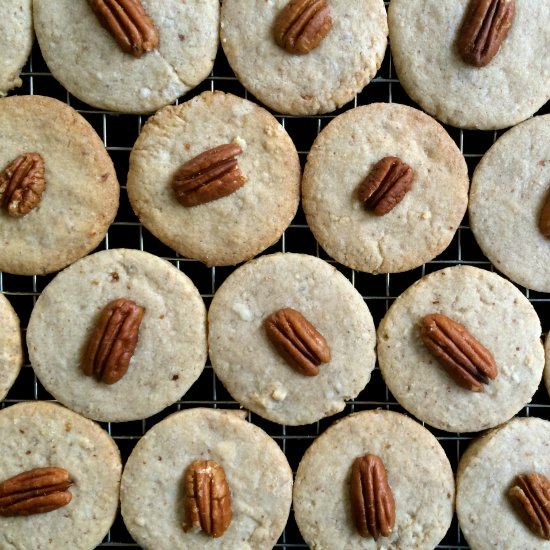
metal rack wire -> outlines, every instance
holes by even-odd
[[[69,94],[50,74],[36,45],[30,59],[22,74],[23,87],[12,93],[48,95],[64,101],[79,111],[92,125],[101,137],[114,162],[122,188],[120,208],[115,221],[98,250],[123,247],[139,249],[155,254],[173,263],[193,280],[208,306],[215,291],[234,268],[224,267],[208,268],[196,261],[181,257],[161,243],[140,225],[128,202],[125,185],[129,153],[147,117],[132,115],[119,115],[91,108]],[[306,223],[304,214],[300,210],[281,239],[264,253],[279,251],[300,252],[315,255],[332,263],[349,279],[367,302],[377,325],[395,298],[423,275],[450,265],[465,263],[490,270],[494,269],[478,247],[465,218],[448,249],[431,262],[407,273],[375,276],[354,271],[336,263],[328,257],[316,242]],[[406,413],[389,393],[377,366],[366,389],[339,414],[311,425],[299,427],[287,427],[271,423],[251,413],[248,419],[262,428],[276,440],[286,455],[294,472],[304,452],[315,438],[337,419],[354,411],[380,407]],[[376,78],[351,102],[341,109],[328,115],[301,117],[276,115],[296,144],[303,167],[310,145],[322,128],[340,112],[356,106],[376,102],[396,102],[418,107],[406,95],[394,74],[389,50]],[[216,378],[209,363],[199,379],[180,401],[151,418],[135,422],[102,424],[119,446],[124,462],[140,437],[157,422],[177,410],[199,406],[234,408],[239,407]],[[0,272],[0,291],[6,295],[19,315],[24,336],[32,308],[41,291],[54,275],[29,277],[15,276]],[[463,131],[447,126],[449,133],[465,156],[471,174],[480,158],[502,132]],[[205,90],[222,90],[253,100],[235,77],[220,49],[213,71],[206,80],[181,100],[187,100]],[[20,375],[0,408],[25,400],[54,400],[36,379],[27,357]],[[452,434],[427,427],[438,437],[455,471],[459,459],[471,438],[471,434]],[[99,548],[137,549],[119,514],[112,528]],[[550,295],[530,291],[520,287],[538,312],[545,332],[550,328]],[[532,415],[550,419],[550,400],[545,389],[541,386],[530,404],[521,411],[521,415]],[[287,526],[275,548],[280,549],[308,548],[299,533],[291,513]],[[468,549],[455,519],[438,549]],[[549,103],[539,113],[550,113]]]

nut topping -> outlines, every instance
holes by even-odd
[[[461,58],[467,63],[479,67],[486,66],[495,56],[506,37],[514,19],[515,11],[515,0],[471,0],[457,38],[457,48]]]
[[[119,381],[126,373],[138,341],[138,335],[144,309],[131,300],[123,299],[117,299],[108,304],[102,312],[98,323],[92,333],[85,351],[82,367],[84,374],[90,376],[94,375],[101,381],[107,384],[113,384]]]
[[[228,527],[232,518],[230,494],[223,467],[211,460],[196,460],[188,468],[185,474],[184,484],[185,490],[185,514],[186,520],[183,526],[185,531],[195,528],[199,528],[206,534],[215,538],[222,536]]]
[[[122,50],[138,58],[157,47],[159,40],[158,33],[152,21],[145,11],[140,0],[88,0],[89,5],[103,27],[110,32]]]
[[[231,143],[218,146],[202,153],[183,164],[175,174],[172,185],[177,199],[182,205],[190,207],[202,204],[227,196],[239,189],[248,179],[242,173],[235,158],[244,152],[237,143]]]
[[[542,207],[539,219],[539,229],[542,234],[548,239],[550,239],[550,192],[548,192],[544,203]]]
[[[283,308],[268,316],[263,323],[268,337],[279,353],[287,363],[300,373],[307,376],[315,376],[319,374],[319,364],[330,362],[331,356],[329,347],[325,339],[301,313],[291,308]]]
[[[518,475],[508,493],[508,498],[518,514],[527,526],[536,534],[542,538],[550,540],[550,482],[547,477],[542,474],[532,473],[527,474]]]
[[[330,7],[325,0],[290,0],[278,16],[274,28],[274,35],[276,43],[288,52],[295,54],[306,54],[317,47],[330,30],[332,26],[332,20]]]
[[[355,524],[359,534],[363,537],[371,536],[376,539],[389,536],[393,529],[395,521],[395,504],[392,492],[387,479],[387,474],[383,462],[377,455],[367,454],[355,459],[352,467],[351,484],[351,506]]]
[[[421,338],[425,345],[456,383],[469,390],[476,392],[484,392],[484,384],[488,384],[490,379],[496,378],[498,372],[496,364],[492,355],[479,341],[470,334],[464,326],[441,314],[431,314],[425,316],[422,321]]]
[[[383,158],[377,162],[360,186],[358,190],[358,199],[365,203],[366,208],[373,210],[373,213],[380,216],[384,215],[391,211],[402,199],[412,186],[414,175],[413,169],[402,161],[397,157],[389,156]]]
[[[0,516],[8,517],[15,516],[24,516],[49,512],[66,505],[72,500],[72,494],[66,490],[73,484],[69,479],[69,474],[66,469],[55,467],[46,467],[44,468],[36,468],[16,475],[0,483]]]
[[[46,185],[44,174],[44,163],[40,154],[32,152],[22,154],[12,161],[0,174],[0,203],[7,211],[10,216],[15,217],[21,217],[27,214],[39,204],[41,197]]]

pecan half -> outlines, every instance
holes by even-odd
[[[527,526],[536,534],[542,538],[550,540],[550,482],[547,477],[542,474],[532,473],[527,474],[518,475],[508,493],[508,498],[518,514]]]
[[[248,178],[242,174],[236,159],[243,151],[237,143],[231,143],[218,146],[202,153],[183,164],[176,173],[173,179],[172,186],[176,194],[176,198],[182,205],[190,207],[206,203],[229,195],[244,185]]]
[[[10,216],[17,217],[21,217],[27,214],[39,204],[41,197],[46,185],[44,174],[44,163],[40,154],[33,152],[21,154],[9,164],[0,174],[0,203],[7,211]]]
[[[330,30],[332,25],[331,9],[325,0],[290,0],[277,17],[274,27],[274,37],[277,44],[288,52],[295,54],[305,54],[317,47]]]
[[[388,482],[386,470],[382,461],[377,455],[367,454],[355,459],[352,467],[351,484],[351,507],[354,520],[357,530],[362,537],[371,536],[376,539],[389,536],[393,529],[395,521],[395,504],[392,492]]]
[[[479,67],[486,66],[495,56],[506,37],[513,22],[515,14],[515,0],[471,0],[457,38],[457,48],[461,58],[467,63]]]
[[[484,392],[484,384],[497,377],[497,366],[491,353],[474,337],[470,334],[464,326],[441,314],[430,314],[422,318],[421,337],[425,345],[453,379],[461,386],[475,392]]]
[[[84,373],[89,376],[95,375],[101,381],[107,384],[117,383],[126,373],[137,344],[139,331],[144,309],[131,300],[123,299],[118,299],[109,303],[102,312],[99,321],[92,333],[85,351],[82,366]]]
[[[195,528],[199,528],[208,535],[216,538],[222,536],[230,524],[232,517],[230,492],[223,467],[211,460],[196,460],[188,468],[185,474],[184,484],[185,490],[185,513],[186,519],[183,526],[185,531]]]
[[[89,5],[103,27],[110,32],[122,50],[138,58],[157,47],[159,41],[158,32],[152,21],[145,11],[140,0],[88,0]]]
[[[55,467],[46,467],[44,468],[35,468],[12,477],[0,483],[0,516],[23,516],[48,512],[66,505],[72,500],[72,494],[66,490],[73,484],[66,469]]]
[[[539,218],[539,224],[538,224],[540,232],[548,239],[550,239],[550,190],[546,197],[541,210]]]
[[[291,308],[283,308],[269,315],[263,323],[268,337],[284,360],[297,371],[307,376],[315,376],[319,374],[319,364],[328,363],[331,358],[330,349],[325,339],[307,319],[299,312]]]
[[[403,198],[412,186],[414,175],[413,169],[397,157],[389,156],[383,158],[376,163],[358,189],[358,199],[365,203],[366,208],[373,210],[373,213],[377,215],[384,215],[391,211]]]

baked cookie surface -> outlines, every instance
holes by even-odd
[[[4,295],[0,294],[0,335],[0,400],[4,399],[7,393],[13,384],[19,373],[23,362],[23,354],[19,318],[10,303]]]
[[[388,388],[402,406],[421,420],[440,429],[456,432],[480,431],[508,420],[530,401],[540,382],[544,365],[544,351],[540,341],[541,325],[535,310],[524,295],[511,283],[494,273],[470,266],[454,266],[433,273],[419,280],[397,298],[380,324],[377,335],[377,351],[381,371]],[[442,314],[459,323],[491,353],[497,366],[497,377],[485,384],[481,392],[471,391],[457,384],[432,355],[421,339],[421,319],[432,313]]]
[[[288,4],[288,0],[268,0],[260,3],[255,0],[226,0],[222,5],[221,28],[221,43],[230,65],[241,82],[256,97],[270,108],[281,113],[300,115],[330,112],[351,100],[374,76],[382,63],[387,43],[387,16],[382,0],[333,0],[329,1],[333,22],[332,27],[318,47],[303,55],[289,53],[275,42],[273,28],[281,11]]]
[[[38,153],[43,159],[46,186],[36,207],[22,217],[11,217],[5,208],[0,208],[0,271],[22,275],[44,274],[61,269],[85,255],[99,245],[116,214],[119,202],[119,187],[113,164],[99,136],[86,120],[72,108],[57,100],[41,96],[14,96],[0,100],[0,172],[5,170],[11,162],[24,153]]]
[[[505,128],[525,120],[538,110],[550,97],[550,36],[548,32],[550,17],[548,6],[538,0],[516,0],[516,15],[509,32],[498,52],[489,64],[481,68],[466,64],[459,56],[455,44],[469,0],[446,1],[430,0],[420,3],[415,0],[392,0],[389,5],[388,18],[392,56],[397,74],[404,89],[423,109],[443,122],[460,127],[487,130]],[[530,90],[526,94],[527,83]]]
[[[376,103],[350,110],[335,118],[318,136],[311,148],[304,171],[302,186],[303,206],[309,226],[320,244],[331,257],[351,268],[372,273],[382,273],[406,271],[432,259],[449,245],[465,213],[469,180],[465,160],[457,146],[440,124],[422,112],[404,105]],[[387,156],[398,157],[415,171],[412,186],[401,201],[387,214],[380,216],[367,209],[358,197],[358,188],[378,161]]]
[[[131,153],[127,187],[131,204],[144,226],[163,242],[184,256],[200,260],[208,265],[232,265],[251,258],[278,240],[295,215],[299,203],[300,165],[295,146],[281,125],[265,110],[251,102],[233,95],[220,92],[205,92],[184,104],[166,107],[150,119],[144,127]],[[181,165],[219,145],[238,143],[243,153],[237,157],[238,166],[247,179],[243,186],[227,196],[197,206],[185,206],[179,203],[171,183]]]
[[[153,255],[136,250],[112,249],[89,256],[59,274],[43,291],[33,310],[27,332],[27,342],[32,366],[44,387],[62,403],[85,416],[102,421],[129,421],[151,416],[177,400],[185,393],[202,372],[206,359],[206,310],[198,291],[187,276],[169,263]],[[111,302],[121,298],[131,300],[145,309],[139,330],[137,344],[127,372],[122,379],[111,385],[84,374],[81,367],[86,346],[104,308]]]
[[[252,550],[269,550],[274,546],[285,525],[289,513],[292,495],[292,472],[284,455],[278,446],[263,430],[243,420],[244,412],[206,409],[189,409],[172,415],[157,424],[141,438],[127,461],[121,483],[121,511],[127,528],[141,546],[158,550],[227,549]],[[194,460],[213,460],[223,468],[230,493],[232,520],[224,534],[218,538],[209,537],[199,529],[184,530],[182,524],[187,520],[184,509],[184,474]]]

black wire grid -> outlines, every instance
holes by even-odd
[[[141,226],[128,201],[125,185],[130,151],[147,116],[121,115],[91,108],[67,92],[52,76],[35,44],[32,54],[22,73],[23,86],[10,94],[34,94],[50,96],[65,102],[80,112],[97,131],[114,162],[121,187],[121,202],[115,221],[97,250],[123,247],[144,250],[168,260],[193,280],[208,307],[215,291],[235,267],[207,267],[197,261],[183,258],[160,242]],[[416,269],[402,274],[372,275],[351,270],[333,261],[319,246],[308,227],[301,208],[289,227],[277,243],[263,253],[298,252],[317,256],[335,265],[352,283],[366,301],[377,325],[397,296],[425,274],[456,264],[467,264],[490,270],[495,270],[477,245],[469,227],[467,214],[449,247],[440,256]],[[336,420],[354,411],[381,408],[406,413],[397,403],[386,387],[377,366],[367,387],[338,414],[310,425],[300,427],[280,426],[251,413],[248,419],[263,429],[278,443],[295,472],[301,458],[314,439]],[[275,116],[295,142],[303,168],[310,147],[318,133],[338,114],[355,106],[378,102],[396,102],[419,108],[406,94],[396,78],[388,48],[382,66],[375,79],[352,101],[334,113],[318,116]],[[239,407],[217,379],[209,362],[201,376],[182,399],[155,416],[144,420],[124,423],[101,423],[119,446],[124,462],[141,436],[159,421],[175,411],[192,407],[235,408]],[[41,291],[55,275],[26,277],[0,273],[0,291],[5,294],[19,315],[24,337],[32,308]],[[220,90],[256,101],[236,79],[220,47],[211,76],[180,101],[185,101],[206,90]],[[471,176],[480,158],[503,132],[466,131],[447,126],[447,130],[465,156]],[[0,408],[28,400],[54,400],[37,379],[25,353],[25,363],[18,378]],[[443,447],[455,472],[460,457],[474,434],[453,434],[425,426],[436,436]],[[119,512],[113,526],[99,548],[140,549],[126,529]],[[550,420],[550,399],[542,383],[531,403],[520,412],[521,416],[537,416]],[[520,287],[539,314],[545,334],[550,326],[550,295],[532,291]],[[275,548],[280,549],[308,548],[301,537],[291,512],[287,525]],[[449,530],[438,549],[468,549],[455,517]],[[550,113],[549,102],[537,114]]]

